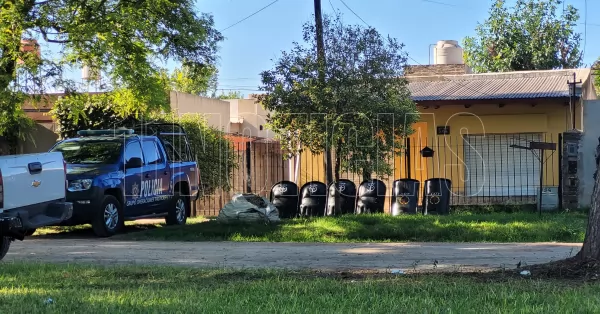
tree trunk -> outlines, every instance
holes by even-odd
[[[340,193],[341,193],[338,189],[338,183],[340,179],[341,156],[341,140],[338,141],[335,151],[335,156],[334,179],[334,183],[335,187],[334,191],[334,215],[339,215],[341,212],[341,197]]]
[[[599,190],[600,175],[598,175],[598,171],[596,171],[596,177],[592,195],[591,206],[588,219],[588,224],[585,237],[582,248],[576,256],[582,260],[600,260],[600,188]]]
[[[10,22],[5,22],[0,23],[0,28],[8,31],[8,37],[3,40],[5,40],[4,45],[0,46],[0,58],[3,60],[0,63],[0,91],[6,90],[10,85],[12,81],[16,78],[17,61],[21,43],[21,35],[23,31],[22,27],[25,23],[18,25],[10,24]],[[35,5],[35,0],[27,0],[22,3],[21,2],[18,13],[22,17],[22,21],[28,21],[27,17]],[[14,2],[8,2],[3,5],[7,11],[13,9],[12,7],[16,5]]]
[[[363,172],[362,177],[363,175],[363,181],[367,181],[371,179],[371,173],[368,168],[363,168]]]

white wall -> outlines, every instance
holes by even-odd
[[[599,121],[600,113],[600,100],[584,100],[583,117],[584,132],[581,144],[582,151],[580,155],[582,159],[580,163],[581,167],[578,172],[580,186],[579,199],[580,206],[585,207],[590,206],[592,193],[594,184],[593,175],[596,169],[595,158],[596,147],[599,143],[600,131],[600,125]]]
[[[187,113],[195,113],[204,114],[206,117],[209,125],[225,132],[229,132],[230,123],[230,103],[218,99],[208,98],[190,94],[172,91],[170,94],[171,108],[179,115]]]

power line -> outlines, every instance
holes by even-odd
[[[366,23],[364,19],[363,19],[353,10],[342,0],[340,0],[345,7],[351,12],[366,25],[366,26],[371,27],[368,23]],[[413,58],[407,53],[407,57],[414,62],[420,65],[421,65],[420,63]]]
[[[260,90],[258,89],[253,89],[231,88],[218,88],[215,90],[224,91],[247,91],[260,92]]]
[[[276,0],[267,5],[255,12],[246,17],[231,25],[221,30],[220,32],[223,32],[241,23],[255,15],[266,9],[272,5],[279,1],[280,0]]]
[[[254,78],[219,78],[219,80],[226,81],[232,81],[249,80],[260,80],[260,78],[258,77]]]
[[[334,11],[336,11],[334,6],[331,0],[328,0],[334,13],[336,12]]]
[[[587,12],[588,14],[587,5],[587,0],[585,0],[584,3],[584,42],[581,59],[583,60],[584,59],[587,42]]]
[[[367,23],[355,12],[342,0],[340,0],[345,7],[350,11],[366,25],[369,27],[371,26]]]
[[[457,6],[456,4],[452,4],[438,1],[430,0],[421,0],[421,1],[430,3],[442,5],[454,7],[458,7]]]

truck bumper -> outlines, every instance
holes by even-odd
[[[67,201],[73,203],[73,214],[71,218],[62,222],[61,225],[74,225],[83,224],[91,222],[93,216],[98,210],[101,205],[104,195],[104,191],[97,187],[92,187],[90,190],[73,192],[68,191],[66,197],[67,197]]]
[[[56,225],[70,218],[73,213],[73,204],[69,202],[57,201],[33,205],[14,210],[10,210],[0,214],[0,234],[3,236],[10,236],[23,241],[25,231],[46,226]]]

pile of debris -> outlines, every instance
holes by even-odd
[[[226,204],[220,211],[216,220],[221,223],[229,224],[238,223],[255,223],[259,222],[266,223],[275,223],[280,221],[279,214],[277,208],[265,198],[255,194],[237,194],[233,196],[232,201]]]

